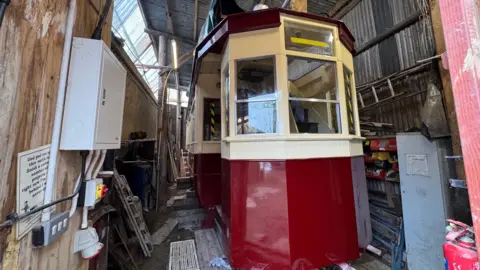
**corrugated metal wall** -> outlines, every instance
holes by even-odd
[[[414,24],[366,51],[355,57],[355,72],[357,89],[363,85],[416,65],[418,61],[435,55],[435,44],[429,15]],[[342,18],[356,39],[357,48],[401,22],[416,12],[428,9],[428,0],[363,0],[354,8]],[[397,131],[403,131],[413,127],[420,127],[420,110],[425,100],[427,85],[430,81],[438,82],[438,73],[431,64],[426,70],[392,82],[396,93],[404,93],[401,97],[392,102],[383,103],[379,106],[371,109],[361,111],[361,116],[370,116],[372,121],[392,123]],[[380,96],[387,97],[388,88],[385,82],[385,86],[377,88]],[[368,92],[364,94],[365,104],[373,102],[373,95]]]

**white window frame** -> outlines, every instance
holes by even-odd
[[[234,102],[234,122],[234,136],[270,136],[279,134],[279,120],[278,122],[279,114],[279,93],[277,85],[277,62],[276,55],[271,54],[259,57],[237,59],[233,61],[235,73]],[[253,100],[249,99],[238,99],[238,62],[245,61],[260,60],[269,58],[273,59],[274,77],[274,94],[275,98],[261,98]],[[276,116],[275,123],[275,132],[269,133],[263,133],[241,134],[238,133],[238,129],[237,104],[242,103],[266,102],[268,101],[274,101],[275,103]]]

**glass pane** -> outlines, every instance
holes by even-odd
[[[277,129],[277,110],[276,101],[261,101],[257,102],[253,102],[237,103],[237,134],[251,134],[272,133],[276,133]]]
[[[249,60],[241,60],[237,61],[237,96],[236,100],[243,100],[276,99],[275,88],[275,64],[274,57],[268,57],[268,58]]]
[[[220,99],[204,99],[204,125],[203,132],[204,136],[203,141],[219,141],[221,137],[221,114]]]
[[[330,100],[337,100],[337,86],[336,63],[334,62],[312,59],[289,56],[287,56],[288,70],[288,82],[289,96],[297,98],[310,98]]]
[[[346,94],[347,108],[348,122],[349,134],[354,135],[356,134],[355,131],[354,113],[353,100],[352,79],[352,72],[351,72],[344,66],[343,65],[344,75],[345,92]]]
[[[228,65],[224,73],[224,95],[225,115],[225,135],[226,137],[230,136],[229,129],[229,95],[230,87],[229,89],[230,84],[229,71]]]
[[[324,55],[333,56],[333,31],[325,28],[286,21],[285,24],[285,46],[287,50],[300,51],[300,52]]]
[[[338,103],[313,102],[303,101],[289,101],[290,105],[290,130],[291,134],[300,133],[329,134],[336,133],[341,133],[340,114],[340,108]]]

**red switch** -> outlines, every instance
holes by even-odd
[[[109,189],[107,189],[109,188],[105,185],[102,186],[101,196],[102,198],[105,197],[105,196]]]

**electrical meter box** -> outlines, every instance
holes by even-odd
[[[81,38],[73,38],[72,47],[64,111],[60,150],[80,150],[113,149],[120,148],[123,116],[126,79],[126,70],[102,40],[96,40]]]

